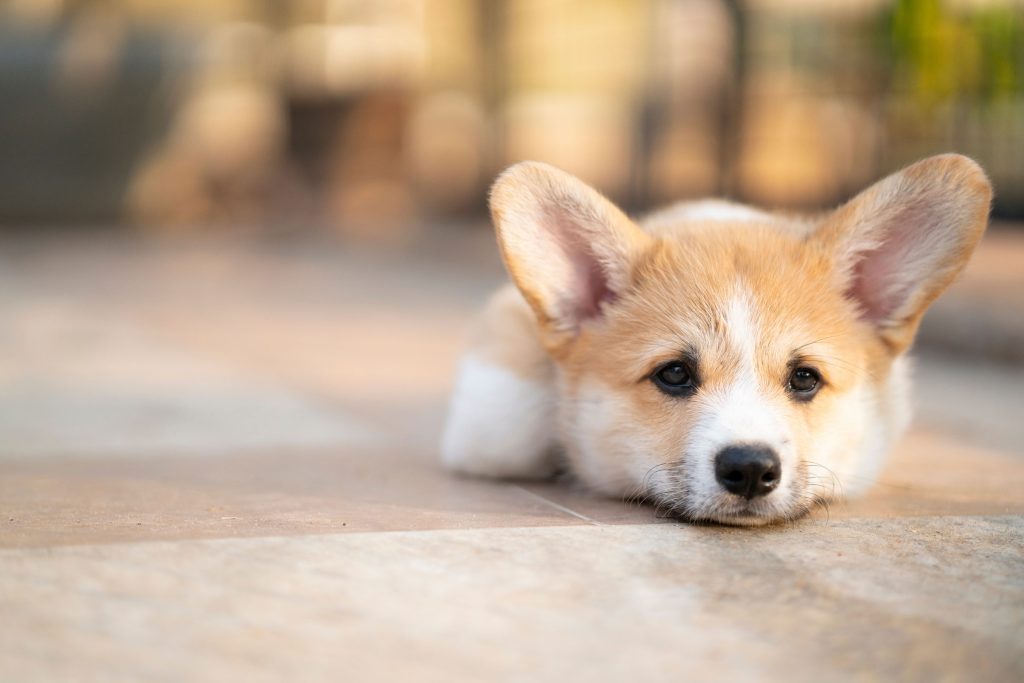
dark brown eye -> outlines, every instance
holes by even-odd
[[[789,390],[800,400],[810,400],[817,392],[821,383],[821,378],[819,373],[812,368],[804,366],[799,366],[794,369],[791,374],[789,380]]]
[[[671,396],[687,396],[693,393],[695,386],[693,372],[687,364],[679,361],[674,361],[660,367],[652,377],[652,380],[661,391]]]

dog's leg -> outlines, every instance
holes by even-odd
[[[468,350],[461,361],[441,446],[443,462],[449,468],[471,474],[498,477],[549,477],[555,470],[556,393],[552,364],[540,342],[534,315],[520,295],[511,285],[498,291],[485,308]]]

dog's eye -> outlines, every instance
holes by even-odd
[[[658,388],[665,393],[672,396],[686,396],[692,394],[695,389],[695,384],[692,370],[684,362],[674,361],[660,367],[651,378]]]
[[[789,389],[795,396],[801,400],[808,400],[816,394],[820,386],[821,380],[820,374],[812,368],[804,366],[799,366],[794,369],[791,374],[789,380]]]

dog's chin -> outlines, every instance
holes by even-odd
[[[689,505],[685,507],[689,512],[683,517],[692,521],[714,523],[732,526],[757,527],[792,521],[807,514],[808,508],[804,506],[795,506],[768,499],[760,499],[748,501],[733,495],[722,495],[714,498],[701,505]]]
[[[751,513],[741,513],[743,514],[723,515],[709,515],[705,521],[731,526],[739,526],[752,527],[765,526],[782,521],[782,518],[765,516]]]

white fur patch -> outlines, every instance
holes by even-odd
[[[750,296],[745,292],[741,291],[730,300],[726,313],[725,328],[732,348],[739,353],[741,360],[741,373],[752,377],[755,370],[755,356],[757,337],[752,317]]]
[[[681,223],[692,222],[754,222],[763,223],[777,221],[773,215],[750,207],[721,200],[705,200],[701,201],[678,203],[649,215],[642,222],[644,228],[651,232],[674,231]]]
[[[651,473],[650,455],[658,453],[658,444],[646,434],[616,429],[628,414],[625,404],[619,396],[608,387],[594,378],[586,378],[578,388],[572,412],[573,419],[570,431],[574,448],[569,452],[574,470],[588,486],[605,494],[626,496],[643,493],[642,485],[646,484],[651,491],[658,491],[663,473]]]
[[[908,358],[900,357],[895,360],[887,382],[876,391],[870,384],[863,382],[849,391],[829,417],[829,428],[817,436],[807,457],[811,475],[817,477],[820,485],[826,487],[820,493],[838,496],[855,496],[862,493],[875,483],[885,463],[889,448],[904,430],[909,420],[908,377]],[[829,471],[823,471],[815,466],[825,466]]]
[[[524,379],[506,369],[468,354],[461,362],[441,445],[443,463],[449,468],[466,473],[496,477],[545,477],[552,475],[555,464],[552,452],[556,426],[556,397],[550,384]]]
[[[774,220],[770,214],[747,206],[719,200],[706,200],[687,203],[679,207],[679,218],[690,220],[715,221],[721,222],[730,221],[757,221]]]
[[[879,389],[879,394],[863,389],[858,397],[860,412],[864,417],[864,422],[860,427],[860,444],[841,471],[836,470],[843,483],[843,493],[852,496],[860,495],[875,483],[886,461],[889,448],[901,435],[910,421],[911,410],[909,397],[910,389],[910,360],[905,355],[894,360],[887,383]]]
[[[785,499],[789,494],[789,488],[795,474],[796,460],[786,418],[759,387],[755,359],[757,333],[751,312],[750,297],[742,290],[730,301],[726,311],[725,322],[729,343],[739,359],[732,384],[722,390],[707,394],[703,412],[689,436],[687,448],[695,494],[709,499],[724,492],[715,477],[715,458],[718,452],[729,446],[744,444],[762,444],[775,450],[781,460],[783,472],[780,484],[770,497],[774,499]]]

